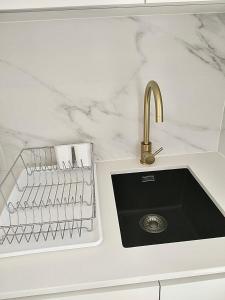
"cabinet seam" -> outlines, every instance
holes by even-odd
[[[159,289],[159,298],[157,299],[161,300],[161,285],[160,281],[158,281]]]

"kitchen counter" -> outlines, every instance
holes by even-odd
[[[111,173],[119,173],[185,167],[189,167],[198,179],[200,183],[221,211],[225,216],[225,157],[218,153],[210,153],[176,156],[158,156],[153,166],[141,166],[138,160],[126,160],[97,163],[98,194],[100,205],[103,234],[103,241],[100,245],[95,247],[36,254],[0,259],[0,299],[20,297],[52,293],[66,292],[85,289],[161,280],[225,272],[225,238],[220,238],[147,246],[132,248],[126,248],[122,246],[111,179]]]

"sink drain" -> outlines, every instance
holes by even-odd
[[[142,217],[139,222],[141,228],[145,231],[149,233],[160,233],[166,230],[168,224],[165,218],[159,215],[155,214],[147,214]]]

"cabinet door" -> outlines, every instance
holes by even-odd
[[[215,0],[146,0],[146,3],[150,4],[152,3],[156,4],[154,3],[170,3],[191,4],[191,3],[194,4],[194,2],[199,2],[197,3],[204,2],[208,4],[213,3],[211,4],[215,3],[215,4],[219,2]]]
[[[146,2],[143,0],[0,0],[0,11],[7,10],[11,10],[42,9],[58,8],[75,7],[73,8],[80,7],[84,7],[100,6],[114,5],[112,6],[127,5],[139,4],[143,4]]]
[[[218,1],[214,0],[146,0],[146,3],[170,3],[174,2],[182,4],[186,3],[187,5],[187,3],[192,4],[190,3],[195,4],[193,3],[197,2],[199,3],[204,2],[208,4],[213,3],[218,3]]]
[[[182,279],[161,281],[160,283],[161,285],[160,299],[163,300],[225,300],[225,273],[213,275],[204,276],[200,276],[189,278]]]
[[[30,298],[33,300],[159,300],[159,286],[158,282],[152,282],[150,283],[145,283],[119,286],[108,288],[101,288],[88,290],[77,292],[71,292],[59,294],[54,294],[42,296],[34,297]]]

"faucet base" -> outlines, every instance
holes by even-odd
[[[143,164],[150,164],[154,163],[155,159],[155,158],[151,151],[151,142],[150,142],[147,144],[146,145],[143,141],[141,144],[141,158],[140,162]]]
[[[149,155],[147,156],[146,156],[144,160],[140,160],[140,163],[144,165],[149,165],[154,163],[155,161],[155,159],[153,155]]]

